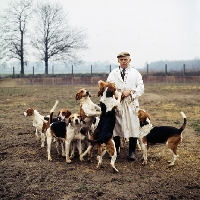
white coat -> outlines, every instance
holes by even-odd
[[[115,127],[113,132],[113,136],[118,136],[127,138],[132,137],[139,137],[139,120],[137,116],[137,109],[139,106],[138,97],[142,95],[144,92],[144,86],[141,74],[135,69],[130,66],[126,68],[126,70],[124,80],[124,82],[122,79],[119,67],[112,70],[107,79],[107,82],[113,82],[119,92],[123,92],[125,90],[130,90],[131,94],[122,101],[120,107],[121,111],[116,113],[116,122]]]

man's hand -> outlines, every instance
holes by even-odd
[[[124,90],[122,93],[123,96],[126,97],[130,95],[131,93],[131,91],[129,90]]]
[[[124,90],[122,93],[121,97],[121,101],[126,97],[130,95],[131,93],[131,91],[129,90]]]

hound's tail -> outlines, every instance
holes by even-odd
[[[187,121],[186,116],[184,113],[185,112],[180,112],[183,118],[184,118],[184,122],[181,128],[179,129],[181,133],[184,129],[185,129]]]
[[[49,122],[51,124],[53,120],[53,114],[56,108],[59,101],[57,99],[54,105],[50,111],[50,115]]]

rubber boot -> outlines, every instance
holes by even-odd
[[[120,144],[120,136],[116,136],[112,139],[114,139],[116,151],[117,153],[118,156],[120,152],[120,150],[119,152]]]
[[[129,139],[129,155],[128,160],[133,161],[135,161],[135,153],[137,142],[137,138],[131,137]]]

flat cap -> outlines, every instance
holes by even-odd
[[[129,56],[131,55],[127,52],[122,52],[118,54],[117,57],[118,58],[128,56]]]

